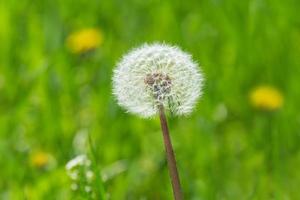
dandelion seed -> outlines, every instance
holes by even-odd
[[[203,79],[197,64],[192,59],[190,55],[175,47],[162,44],[155,44],[149,45],[147,44],[139,48],[133,50],[123,57],[114,71],[113,80],[113,92],[117,99],[119,104],[130,112],[141,115],[143,117],[150,117],[159,113],[158,105],[162,105],[168,110],[177,115],[185,115],[191,112],[197,100],[201,94],[201,90]]]

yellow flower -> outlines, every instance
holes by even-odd
[[[271,86],[262,86],[255,88],[250,94],[250,101],[253,106],[254,107],[262,110],[271,111],[276,110],[282,107],[283,103],[283,97],[281,93],[275,88]]]
[[[38,168],[42,168],[47,166],[48,165],[51,158],[51,155],[47,153],[42,151],[37,151],[39,152],[34,152],[30,157],[30,161],[31,165]]]
[[[90,29],[83,29],[75,32],[69,35],[66,41],[67,46],[70,50],[72,53],[81,54],[79,53],[84,53],[90,50],[92,50],[96,48],[100,45],[102,44],[103,38],[102,34],[98,29],[92,28],[88,28]]]

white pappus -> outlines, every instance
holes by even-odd
[[[129,112],[145,117],[150,117],[158,113],[158,106],[163,105],[166,110],[168,110],[175,115],[185,115],[190,113],[195,105],[197,100],[202,94],[203,76],[196,62],[194,62],[189,54],[184,52],[177,47],[156,43],[154,44],[146,44],[138,48],[134,49],[124,56],[117,65],[113,75],[113,92],[116,97],[118,104],[124,108]]]

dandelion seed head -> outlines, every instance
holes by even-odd
[[[123,107],[129,112],[145,117],[150,117],[158,113],[158,105],[162,105],[169,111],[176,115],[185,115],[192,112],[197,100],[201,95],[203,76],[197,64],[192,59],[190,55],[184,52],[177,47],[171,46],[164,44],[146,44],[141,47],[133,50],[124,56],[118,64],[114,71],[113,80],[113,92],[117,99],[119,105]]]

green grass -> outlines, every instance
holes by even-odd
[[[237,0],[165,1],[77,0],[45,0],[37,1],[1,0],[0,5],[0,190],[0,199],[72,199],[72,193],[64,165],[77,154],[90,152],[87,140],[87,133],[92,137],[99,170],[107,168],[119,161],[124,161],[127,166],[125,172],[118,174],[104,183],[105,190],[112,200],[131,199],[173,199],[158,119],[144,120],[123,111],[116,103],[111,93],[111,77],[114,66],[120,57],[130,49],[146,42],[159,41],[178,45],[190,53],[201,65],[206,78],[203,97],[193,114],[188,117],[169,119],[170,127],[185,197],[192,200],[206,199],[300,199],[300,144],[299,84],[300,66],[300,20],[299,16],[300,2],[296,0]],[[65,39],[73,31],[91,27],[100,28],[104,35],[104,42],[96,51],[83,56],[72,55],[65,45]],[[269,84],[279,89],[284,97],[284,106],[276,112],[266,113],[255,110],[249,103],[248,94],[256,85]],[[40,169],[30,165],[30,157],[34,151],[45,151],[53,156],[55,163],[49,169]],[[74,140],[81,141],[83,145],[74,145]]]

